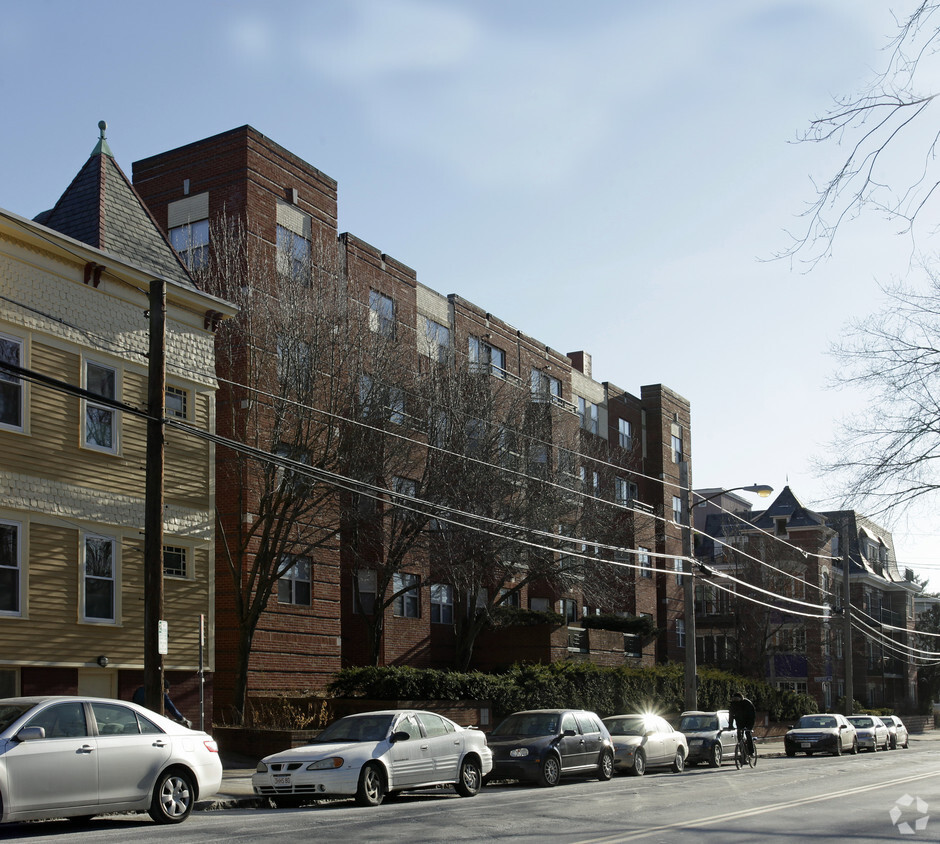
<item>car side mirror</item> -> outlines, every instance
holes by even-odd
[[[395,731],[391,736],[391,742],[396,743],[402,741],[406,741],[410,739],[410,735],[407,731]]]
[[[25,727],[18,732],[14,738],[18,741],[28,741],[42,739],[46,739],[45,728],[38,726],[31,727]]]
[[[566,737],[571,737],[577,735],[576,731],[572,729],[567,729],[563,731],[562,735]]]

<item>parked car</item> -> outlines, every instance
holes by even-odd
[[[858,752],[859,744],[855,728],[842,714],[813,714],[802,716],[797,723],[784,736],[784,746],[786,755],[792,757],[798,752],[804,752],[809,756],[816,752],[828,752],[838,756],[846,750],[854,754]]]
[[[603,721],[613,740],[615,752],[614,769],[636,775],[643,775],[648,768],[669,766],[673,772],[682,773],[689,750],[686,736],[674,728],[662,717],[652,714],[628,714],[608,717]]]
[[[899,717],[893,716],[882,716],[882,719],[889,732],[889,745],[891,749],[897,749],[898,747],[909,748],[909,734],[907,729]]]
[[[688,756],[685,762],[689,765],[695,765],[701,762],[707,762],[712,767],[719,767],[724,756],[733,757],[736,740],[736,730],[729,728],[729,714],[726,709],[716,711],[686,711],[681,714],[678,728],[686,737],[688,745]]]
[[[67,696],[0,698],[0,822],[53,818],[89,818],[102,813],[147,811],[156,823],[175,824],[187,819],[198,798],[216,793],[221,783],[222,771],[217,745],[207,733],[187,728],[133,703],[113,699]]]
[[[465,728],[438,714],[425,711],[400,709],[368,712],[339,718],[321,732],[312,743],[263,757],[251,779],[255,794],[271,798],[277,807],[298,805],[301,801],[329,797],[353,797],[360,806],[379,806],[387,794],[439,785],[453,785],[460,796],[471,797],[477,794],[492,766],[492,757],[485,734],[473,728]]]
[[[489,742],[494,757],[492,778],[533,781],[543,786],[556,786],[563,775],[579,774],[596,777],[603,781],[611,779],[614,763],[614,747],[607,729],[595,713],[583,710],[547,709],[518,712],[507,717],[490,733]]]
[[[889,730],[879,717],[867,715],[847,716],[847,720],[855,727],[860,749],[869,748],[873,753],[879,749],[885,750],[889,749]]]

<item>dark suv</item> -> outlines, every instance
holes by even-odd
[[[719,767],[725,756],[733,757],[736,740],[736,731],[729,728],[729,714],[726,709],[716,711],[686,711],[681,714],[678,730],[685,734],[690,749],[686,765],[693,765],[706,761],[712,767]]]
[[[512,779],[534,781],[543,786],[555,786],[563,775],[576,774],[596,777],[601,780],[609,780],[612,776],[614,760],[613,744],[608,730],[595,713],[583,710],[549,709],[518,712],[507,717],[488,736],[488,743],[493,755],[493,768],[488,779]]]

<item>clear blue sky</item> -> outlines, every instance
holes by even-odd
[[[641,3],[612,0],[320,0],[113,2],[77,3],[72,0],[6,1],[0,31],[0,94],[4,109],[0,206],[30,218],[54,203],[96,144],[98,119],[108,120],[110,147],[128,176],[134,160],[248,123],[339,181],[340,226],[416,269],[420,281],[443,293],[458,293],[562,352],[584,349],[593,355],[594,375],[637,393],[643,383],[664,383],[690,399],[693,411],[693,482],[698,487],[788,482],[804,503],[822,509],[840,506],[838,495],[811,467],[835,432],[835,423],[864,398],[826,388],[836,364],[827,351],[849,319],[879,308],[882,284],[907,267],[910,246],[879,221],[863,220],[843,231],[832,259],[810,271],[763,259],[789,244],[785,233],[813,192],[810,176],[826,177],[839,150],[790,142],[839,95],[856,90],[884,60],[881,49],[895,26],[888,5],[847,0],[681,0]],[[940,522],[919,517],[894,528],[899,560],[940,583],[940,557],[934,555]],[[906,0],[895,7],[901,16],[916,4]]]

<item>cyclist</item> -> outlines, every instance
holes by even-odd
[[[729,725],[732,729],[737,728],[737,739],[740,743],[742,734],[746,737],[748,753],[753,755],[755,751],[752,731],[756,720],[756,711],[753,703],[739,692],[734,692],[729,707]]]

